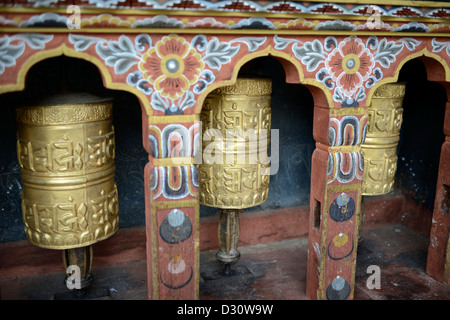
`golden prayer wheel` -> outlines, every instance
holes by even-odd
[[[22,184],[22,213],[27,240],[32,244],[43,248],[64,250],[63,255],[66,267],[81,261],[84,280],[90,279],[89,271],[92,258],[92,245],[113,235],[118,230],[118,195],[114,178],[115,136],[112,121],[112,100],[99,98],[85,93],[67,93],[48,97],[34,102],[32,106],[24,106],[16,108],[17,135],[17,152]]]
[[[360,146],[364,157],[364,169],[362,191],[362,195],[379,195],[388,193],[392,191],[397,165],[397,149],[400,136],[400,132],[403,116],[403,111],[402,104],[405,93],[405,84],[398,83],[386,84],[378,88],[373,95],[371,105],[368,109],[368,118],[367,131],[364,143]]]
[[[203,161],[198,167],[200,184],[199,191],[199,198],[200,204],[221,209],[221,213],[218,233],[219,237],[220,249],[217,255],[218,259],[226,264],[226,274],[230,273],[229,264],[236,262],[239,258],[237,247],[239,236],[239,213],[241,209],[257,206],[268,199],[270,176],[270,163],[263,158],[268,152],[270,141],[271,113],[270,103],[271,101],[272,83],[270,79],[252,78],[238,78],[235,85],[219,88],[212,92],[205,100],[201,114],[203,141]]]

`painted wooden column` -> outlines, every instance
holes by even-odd
[[[362,166],[363,162],[360,150],[367,119],[367,110],[362,107],[348,109],[336,108],[336,104],[331,108],[315,103],[314,124],[314,135],[316,142],[316,147],[312,159],[311,186],[307,281],[307,297],[312,299],[344,300],[353,298],[356,256],[359,229],[362,174]]]
[[[239,70],[239,63],[230,63],[233,57],[242,56],[249,51],[254,51],[267,41],[265,37],[220,37],[177,35],[172,34],[163,37],[141,60],[145,78],[147,72],[153,83],[153,93],[151,97],[151,106],[156,115],[149,117],[149,143],[150,161],[145,170],[147,199],[146,220],[147,246],[148,286],[149,298],[169,300],[179,299],[188,300],[199,299],[199,276],[200,272],[199,259],[199,225],[198,174],[196,165],[202,161],[200,132],[201,128],[200,121],[201,104],[205,96],[216,87],[225,85],[229,82],[234,70]],[[246,44],[247,50],[241,48],[241,44]]]
[[[147,248],[148,293],[150,299],[156,300],[160,299],[167,300],[183,299],[192,300],[199,298],[199,215],[198,192],[198,176],[194,161],[195,142],[198,134],[199,123],[195,121],[188,121],[194,116],[168,116],[164,117],[153,117],[149,124],[150,155],[150,161],[145,169],[146,187],[148,193],[146,215]]]
[[[329,115],[330,111],[327,100],[319,101],[315,98],[314,103],[314,114],[313,133],[316,144],[316,148],[313,153],[311,163],[311,176],[315,179],[311,179],[310,196],[310,211],[309,220],[308,249],[306,287],[306,294],[309,299],[315,300],[320,298],[323,286],[322,275],[323,248],[322,243],[322,237],[325,226],[323,222],[326,211],[323,209],[325,205],[326,182],[327,178],[328,152],[329,147],[328,140]]]
[[[446,104],[444,126],[445,141],[442,146],[441,150],[434,208],[432,220],[426,270],[427,273],[439,281],[446,283],[450,283],[450,193],[450,100]],[[447,98],[449,97],[450,91],[450,87],[447,83]]]

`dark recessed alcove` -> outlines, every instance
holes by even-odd
[[[398,82],[406,82],[406,91],[403,103],[403,121],[398,148],[398,166],[395,179],[396,192],[400,192],[409,198],[414,200],[416,204],[424,207],[432,211],[434,206],[437,179],[439,167],[440,150],[445,139],[443,131],[445,108],[447,99],[445,88],[439,83],[428,81],[425,66],[422,61],[415,59],[405,63],[400,72]]]
[[[278,172],[270,177],[269,193],[268,200],[260,205],[245,209],[246,212],[302,206],[309,206],[309,202],[311,178],[311,157],[316,145],[313,136],[313,118],[314,108],[312,96],[308,88],[299,84],[286,84],[286,75],[281,63],[271,57],[261,57],[250,61],[243,65],[239,72],[239,77],[252,76],[250,77],[272,78],[272,95],[271,99],[272,119],[271,128],[279,131],[279,163]],[[219,210],[211,207],[201,206],[200,216],[203,217],[218,214]]]
[[[38,63],[29,70],[26,80],[26,87],[23,91],[8,93],[0,95],[0,149],[2,153],[0,160],[0,243],[25,239],[24,226],[22,221],[21,198],[20,168],[17,161],[16,148],[16,128],[14,116],[14,107],[28,101],[32,103],[34,98],[61,92],[65,90],[76,92],[87,92],[100,96],[113,97],[113,122],[115,130],[116,148],[116,171],[115,180],[118,186],[119,202],[119,227],[143,226],[145,219],[144,181],[143,174],[145,165],[148,161],[148,156],[143,146],[142,137],[142,120],[140,103],[134,95],[125,91],[109,90],[104,87],[99,70],[92,64],[86,61],[63,56],[45,60]]]

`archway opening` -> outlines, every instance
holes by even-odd
[[[294,207],[309,206],[309,191],[311,179],[310,173],[311,169],[311,157],[315,147],[315,141],[313,135],[313,119],[314,107],[312,95],[307,87],[299,84],[289,84],[285,82],[286,77],[282,65],[275,59],[271,57],[260,57],[252,60],[243,65],[239,72],[238,77],[255,77],[272,79],[271,109],[272,109],[271,128],[279,131],[279,167],[278,172],[270,177],[270,188],[268,200],[260,205],[246,209],[247,212],[255,212]],[[212,208],[201,206],[201,217],[206,217],[212,215],[217,211]]]
[[[16,145],[16,127],[14,113],[14,108],[26,102],[32,102],[39,97],[45,96],[66,91],[77,92],[85,92],[102,97],[109,97],[113,99],[113,121],[116,145],[115,150],[115,179],[118,189],[119,213],[119,229],[129,227],[145,225],[144,174],[144,167],[148,161],[148,154],[143,147],[142,134],[142,113],[139,101],[133,94],[123,91],[106,89],[103,85],[102,77],[95,65],[83,60],[63,56],[43,60],[33,66],[27,74],[26,85],[24,91],[7,93],[0,96],[0,125],[2,136],[0,143],[0,148],[4,153],[0,160],[0,213],[0,242],[9,242],[26,239],[22,221],[21,198],[20,168],[17,160]]]
[[[440,151],[445,138],[443,131],[445,108],[447,99],[445,89],[440,83],[428,81],[427,71],[423,62],[417,58],[406,63],[401,69],[398,81],[406,83],[406,90],[403,102],[403,121],[398,148],[398,159],[395,185],[396,191],[405,197],[406,203],[403,208],[401,218],[402,223],[429,238],[436,191],[436,185],[439,168]]]
[[[402,120],[396,152],[397,158],[393,189],[390,193],[376,196],[364,196],[365,216],[361,246],[358,245],[358,269],[365,274],[367,267],[373,265],[380,267],[385,277],[393,277],[399,267],[411,268],[415,272],[425,272],[427,263],[427,256],[430,240],[430,233],[436,194],[441,148],[445,138],[443,133],[445,109],[447,100],[446,91],[443,85],[437,82],[430,81],[430,71],[420,58],[411,60],[405,63],[399,73],[398,83],[405,83],[405,93],[402,104]],[[379,117],[381,125],[385,119],[380,111]],[[404,279],[411,277],[411,286],[413,286],[415,276],[411,275]],[[390,155],[389,150],[384,153],[385,158]],[[371,169],[364,166],[365,173]],[[384,246],[386,252],[381,252]]]
[[[270,175],[269,191],[267,200],[261,204],[243,209],[240,214],[240,232],[238,249],[250,245],[304,237],[308,234],[311,176],[311,158],[316,145],[313,133],[314,104],[312,92],[305,85],[286,83],[286,73],[282,63],[272,56],[252,59],[239,69],[238,78],[268,78],[272,80],[271,106],[271,130],[278,130],[278,169],[275,174]],[[201,257],[201,274],[204,279],[221,268],[216,260],[215,254],[219,246],[217,238],[217,223],[221,209],[200,205],[201,231],[200,235],[201,243],[200,250],[206,252]],[[297,277],[298,282],[290,285],[299,289],[295,292],[305,293],[307,249],[307,241],[304,241],[300,249],[288,259],[292,265],[303,266],[305,272]],[[240,281],[226,278],[222,283],[223,287],[217,288],[212,281],[201,282],[201,291],[206,295],[202,298],[211,298],[214,294],[227,295],[232,299],[234,290],[227,290]],[[249,273],[245,273],[253,267],[249,261],[255,258],[248,254],[242,254],[240,261],[236,263],[236,272],[241,276],[234,279],[243,279],[251,275],[254,269]],[[273,156],[274,149],[270,149],[268,155]],[[283,269],[287,273],[296,271],[289,269]],[[241,289],[249,291],[249,285]],[[281,271],[286,265],[277,267]]]

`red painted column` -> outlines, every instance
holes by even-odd
[[[175,118],[173,123],[150,124],[149,128],[150,152],[150,161],[145,168],[147,257],[148,289],[149,299],[158,300],[194,300],[199,298],[199,215],[197,170],[194,164],[194,143],[198,122],[182,122],[183,118]]]
[[[326,176],[326,168],[328,153],[323,150],[317,149],[313,152],[312,159],[311,176],[315,178],[311,180],[310,211],[308,241],[308,254],[307,269],[306,290],[306,294],[308,298],[313,300],[320,299],[319,292],[322,286],[319,282],[321,277],[321,267],[323,258],[322,241],[321,237],[323,230],[323,207],[325,202],[324,188]]]
[[[323,257],[322,242],[321,238],[324,226],[323,223],[325,199],[325,191],[327,167],[328,155],[328,137],[329,115],[329,109],[327,105],[327,101],[323,99],[322,103],[318,102],[312,90],[315,103],[314,110],[314,115],[313,132],[316,143],[316,148],[313,153],[311,163],[310,209],[309,222],[308,245],[307,275],[306,286],[306,294],[309,299],[315,300],[320,298],[319,293],[321,285],[319,283],[321,276],[321,268]]]
[[[362,175],[362,165],[363,161],[360,150],[367,119],[366,108],[343,109],[327,108],[316,103],[314,118],[314,135],[316,142],[316,148],[312,158],[310,214],[307,279],[307,298],[312,299],[345,300],[353,298],[357,247],[359,230]]]
[[[449,236],[450,230],[450,102],[447,102],[446,106],[444,126],[445,141],[441,149],[438,178],[437,182],[435,202],[432,220],[428,252],[426,272],[431,276],[439,281],[446,283],[450,283],[450,240]]]

